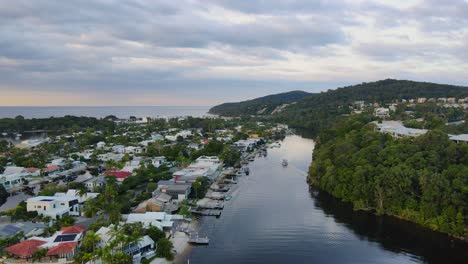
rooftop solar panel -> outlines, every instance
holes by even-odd
[[[64,235],[58,235],[54,241],[55,242],[63,242],[74,241],[77,235],[78,234],[68,234]]]

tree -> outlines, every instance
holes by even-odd
[[[170,241],[166,238],[162,238],[158,240],[157,245],[157,256],[165,258],[170,261],[174,259],[174,256],[172,252],[173,245],[171,241]]]
[[[95,254],[97,245],[101,240],[101,237],[93,231],[91,230],[89,231],[88,231],[83,239],[82,244],[82,249],[84,252],[91,253]]]
[[[147,235],[155,242],[159,241],[160,239],[165,238],[165,232],[154,226],[150,226],[147,230],[146,228],[146,235]]]

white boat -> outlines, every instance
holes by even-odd
[[[282,163],[283,168],[284,167],[288,166],[288,161],[285,159],[283,159],[281,165]]]

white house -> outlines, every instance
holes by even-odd
[[[174,223],[173,220],[182,220],[184,216],[178,215],[174,215],[168,214],[164,212],[147,212],[145,213],[132,213],[127,216],[126,221],[128,223],[142,223],[145,228],[147,228],[150,226],[154,226],[162,230],[165,229],[171,229]]]
[[[99,149],[103,149],[106,145],[106,143],[102,141],[101,141],[97,143],[96,142],[96,147]]]
[[[83,195],[80,195],[77,189],[69,189],[66,193],[62,193],[62,192],[55,193],[55,197],[67,197],[78,198],[79,203],[82,204],[87,201],[91,199],[95,199],[100,193],[96,193],[88,192]]]
[[[165,156],[159,156],[157,157],[153,158],[152,157],[151,162],[154,167],[159,167],[164,164],[167,163],[167,160]]]
[[[124,153],[127,154],[136,154],[143,153],[143,148],[139,147],[132,146],[128,146],[124,148]]]
[[[105,184],[106,183],[105,178],[104,176],[97,176],[99,177],[94,177],[90,179],[85,182],[84,183],[86,187],[89,191],[93,191],[97,188],[103,187]]]
[[[0,174],[0,184],[4,186],[6,190],[14,188],[21,187],[25,178],[33,175],[38,172],[32,173],[27,171],[29,170],[23,167],[9,166],[4,169],[3,174]]]
[[[121,145],[114,145],[116,146],[112,146],[112,151],[115,153],[120,154],[124,154],[125,152],[125,146]]]
[[[114,250],[121,250],[125,253],[130,254],[133,258],[133,263],[141,263],[141,259],[144,257],[148,259],[155,255],[156,246],[154,241],[150,237],[146,235],[141,238],[135,243],[127,245],[122,248],[114,248]],[[115,236],[113,234],[120,231],[120,226],[115,227],[113,224],[108,227],[102,227],[95,233],[102,239],[96,246],[100,248],[105,246],[113,240]]]
[[[374,111],[374,115],[377,117],[389,117],[390,113],[390,110],[388,108],[384,108],[380,107],[382,108],[376,108]]]
[[[79,216],[80,214],[79,197],[63,196],[38,196],[27,199],[27,212],[37,211],[39,215],[49,216],[55,219],[58,219],[66,215]]]

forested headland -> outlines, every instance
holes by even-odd
[[[337,122],[332,128],[323,131],[314,150],[313,161],[309,171],[309,183],[316,186],[345,201],[353,204],[355,209],[372,210],[379,214],[391,215],[418,223],[431,229],[449,234],[461,238],[467,238],[468,188],[468,144],[457,144],[449,140],[447,134],[439,130],[433,130],[420,137],[396,139],[387,134],[376,132],[370,118],[364,115],[351,117],[341,122]]]

